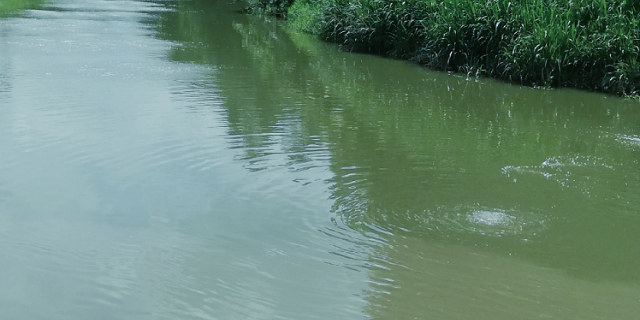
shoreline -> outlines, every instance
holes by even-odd
[[[38,7],[43,4],[44,0],[0,0],[0,18],[20,14],[22,10],[33,9]]]
[[[532,0],[515,3],[506,0],[468,1],[445,0],[440,2],[418,0],[249,0],[249,13],[274,15],[283,18],[296,30],[312,34],[325,41],[339,44],[346,51],[374,54],[395,59],[412,61],[428,68],[470,76],[494,78],[510,83],[533,87],[558,88],[564,87],[636,98],[640,97],[640,5],[623,0],[596,2],[581,0]]]

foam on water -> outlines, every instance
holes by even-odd
[[[476,204],[472,205],[441,206],[434,210],[429,210],[421,215],[422,221],[427,228],[433,231],[437,231],[447,234],[467,234],[494,237],[501,237],[506,236],[526,239],[530,239],[538,235],[547,228],[547,222],[550,218],[542,213],[523,210],[517,208],[509,209],[505,209],[486,207]]]
[[[473,212],[467,217],[470,222],[490,226],[497,226],[504,225],[508,224],[516,218],[501,211],[479,210]]]

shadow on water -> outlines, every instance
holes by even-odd
[[[375,318],[410,318],[416,314],[445,315],[451,319],[468,319],[469,315],[482,319],[556,317],[627,319],[637,308],[640,261],[640,197],[639,140],[640,105],[635,101],[569,90],[536,90],[427,71],[403,62],[341,52],[337,48],[282,28],[277,22],[236,14],[230,6],[214,1],[166,1],[169,10],[146,22],[157,29],[157,37],[174,42],[169,59],[188,63],[213,65],[210,81],[219,88],[230,136],[235,138],[250,171],[266,169],[265,158],[283,148],[293,168],[304,170],[305,165],[313,165],[313,150],[316,145],[326,145],[331,154],[330,167],[334,177],[328,181],[335,215],[350,227],[372,238],[370,315]],[[272,134],[285,130],[290,138],[276,141]],[[617,304],[599,299],[608,294]],[[462,302],[469,308],[456,308]]]

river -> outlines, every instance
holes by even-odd
[[[53,0],[20,14],[0,18],[0,319],[636,319],[640,306],[640,102],[578,91],[532,89],[469,76],[432,72],[411,63],[340,51],[339,47],[287,29],[281,22],[239,13],[241,4],[200,0]]]

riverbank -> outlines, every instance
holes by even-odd
[[[638,96],[640,91],[640,64],[638,60],[640,43],[640,29],[638,16],[640,4],[626,0],[600,1],[574,0],[533,0],[514,2],[506,0],[469,1],[445,0],[439,2],[424,0],[249,0],[251,11],[284,16],[294,28],[317,35],[324,40],[341,44],[345,50],[383,55],[393,58],[410,60],[435,69],[496,78],[519,84],[537,87],[569,87],[626,96]]]
[[[0,3],[0,17],[1,17],[17,13],[21,10],[37,8],[39,6],[43,4],[43,0],[2,0]]]

